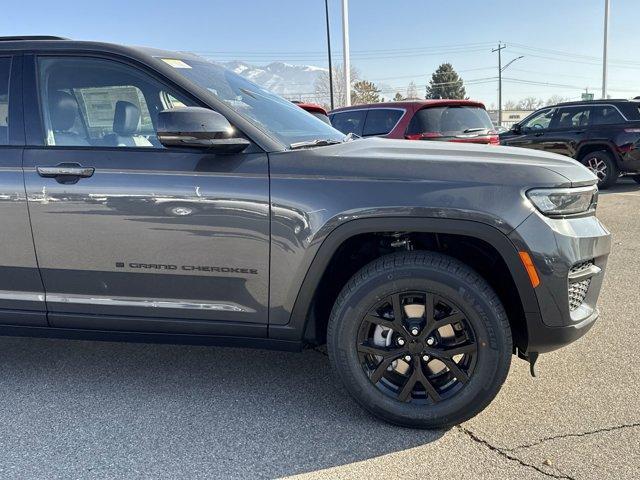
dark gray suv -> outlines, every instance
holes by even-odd
[[[365,409],[392,423],[421,427],[439,427],[464,421],[484,409],[500,389],[514,354],[533,363],[538,355],[576,340],[592,326],[598,315],[596,304],[610,247],[609,234],[596,217],[597,179],[588,169],[562,156],[514,148],[347,137],[301,109],[213,63],[188,54],[43,37],[0,39],[0,242],[0,334],[12,335],[247,346],[293,350],[326,343],[331,363],[348,390]]]

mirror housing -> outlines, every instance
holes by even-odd
[[[513,123],[511,130],[513,133],[520,134],[522,131],[521,125],[519,123],[515,123],[514,125]]]
[[[211,150],[216,153],[240,153],[251,144],[246,138],[234,137],[234,129],[225,117],[219,113],[209,109],[198,107],[183,107],[164,110],[158,113],[157,126],[157,138],[165,147],[178,147],[197,148]]]

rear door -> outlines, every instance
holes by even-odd
[[[238,155],[217,155],[198,150],[166,149],[156,140],[155,127],[158,110],[197,103],[188,93],[124,59],[69,55],[29,57],[30,80],[24,91],[30,117],[28,144],[24,157],[25,178],[36,250],[44,283],[51,325],[59,327],[158,332],[266,336],[269,252],[268,156],[255,146]]]
[[[43,326],[47,325],[43,286],[38,271],[29,221],[29,216],[22,167],[22,157],[24,146],[24,129],[22,109],[22,56],[2,53],[0,55],[0,217],[2,224],[0,231],[0,324]]]

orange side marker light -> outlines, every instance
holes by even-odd
[[[520,251],[519,254],[521,260],[526,270],[533,288],[536,288],[540,283],[540,279],[538,275],[537,271],[530,256],[528,252],[524,251]]]

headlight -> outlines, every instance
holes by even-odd
[[[539,211],[548,216],[555,217],[574,215],[585,213],[596,208],[598,191],[597,186],[593,186],[574,188],[536,189],[528,191],[526,195]]]

